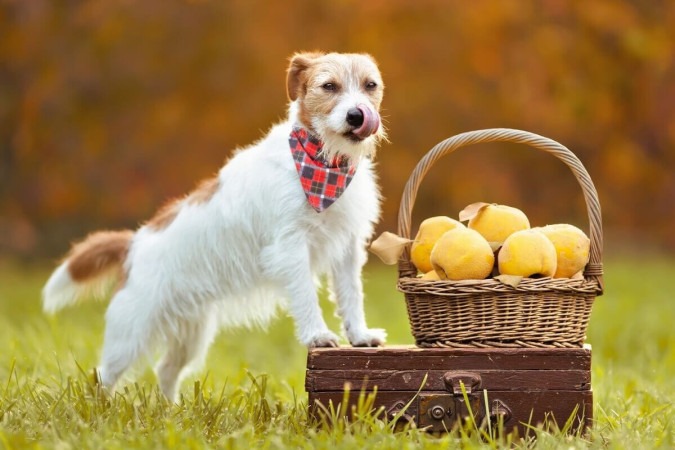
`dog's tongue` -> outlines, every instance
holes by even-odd
[[[362,112],[364,119],[362,125],[352,131],[355,135],[362,139],[364,139],[375,133],[379,129],[380,121],[379,114],[363,103],[356,106]]]

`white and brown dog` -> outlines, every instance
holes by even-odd
[[[365,246],[378,219],[380,198],[371,160],[379,142],[386,136],[378,115],[384,87],[377,65],[368,54],[300,53],[292,57],[288,71],[287,86],[290,103],[287,119],[273,127],[264,139],[236,153],[213,178],[203,181],[189,196],[167,203],[152,219],[135,231],[96,232],[73,246],[68,256],[50,277],[43,291],[44,310],[54,312],[116,279],[118,287],[107,310],[104,343],[99,370],[102,385],[112,388],[124,371],[141,356],[151,355],[159,347],[166,352],[156,367],[160,388],[172,400],[184,369],[200,365],[219,327],[267,323],[280,305],[286,306],[294,320],[298,339],[307,346],[337,346],[339,337],[326,326],[317,298],[316,277],[325,274],[348,340],[353,346],[377,346],[385,343],[385,331],[368,328],[364,317],[361,269],[366,260]]]

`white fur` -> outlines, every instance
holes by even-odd
[[[365,245],[371,236],[380,212],[380,198],[370,158],[385,130],[358,143],[340,136],[345,132],[344,119],[349,108],[369,101],[355,81],[346,83],[337,106],[327,117],[313,118],[313,126],[325,139],[328,152],[348,155],[359,162],[354,179],[338,201],[321,213],[314,211],[306,200],[289,149],[288,138],[293,125],[300,124],[297,101],[291,102],[287,119],[272,128],[266,137],[253,145],[237,152],[219,172],[219,190],[205,203],[182,202],[180,212],[167,228],[158,231],[147,225],[141,227],[133,237],[124,266],[127,276],[124,285],[114,294],[106,314],[105,339],[99,374],[104,385],[112,387],[121,375],[135,360],[160,346],[167,352],[156,368],[161,389],[168,398],[174,398],[178,382],[186,366],[201,363],[218,329],[223,326],[266,324],[275,314],[279,306],[285,307],[294,319],[298,339],[306,346],[336,346],[339,338],[326,326],[318,303],[315,280],[325,273],[348,341],[354,345],[382,345],[386,335],[383,330],[367,328],[364,316],[361,269],[366,260]],[[53,273],[44,290],[45,311],[53,312],[72,302],[82,291],[67,273],[68,260]]]
[[[105,271],[99,274],[96,278],[89,280],[85,283],[76,283],[71,277],[68,271],[68,265],[66,261],[57,267],[43,289],[43,310],[48,313],[54,313],[63,308],[74,304],[80,299],[88,297],[103,298],[110,290],[116,280],[116,271],[112,270]]]

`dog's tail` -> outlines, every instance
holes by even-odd
[[[75,303],[80,299],[86,296],[102,296],[106,293],[112,282],[123,274],[123,266],[127,256],[134,233],[128,230],[122,231],[102,231],[91,234],[82,241],[74,244],[65,259],[52,274],[43,289],[43,308],[45,312],[53,313],[67,306]]]

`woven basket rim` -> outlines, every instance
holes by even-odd
[[[582,191],[587,209],[591,244],[589,261],[584,271],[585,280],[595,286],[595,295],[602,295],[604,290],[602,256],[602,226],[600,205],[595,187],[587,171],[576,155],[563,145],[549,138],[521,130],[505,128],[492,128],[461,133],[438,143],[422,157],[408,179],[401,200],[398,216],[398,235],[409,240],[411,236],[411,223],[412,211],[419,187],[425,175],[438,160],[462,147],[479,143],[500,142],[508,142],[524,144],[553,155],[567,165],[577,180]],[[491,286],[502,283],[495,280],[465,280],[458,282],[420,280],[420,285],[460,289],[465,288],[474,289],[478,286]],[[410,244],[408,244],[399,260],[399,285],[409,286],[409,279],[414,279],[417,271],[410,259]],[[533,281],[536,285],[543,284],[555,289],[568,282],[570,286],[578,286],[577,280],[565,279],[542,278],[534,280],[523,279],[524,284],[522,289],[529,289]],[[556,280],[566,280],[561,282]]]
[[[515,295],[522,293],[533,294],[537,293],[544,294],[548,292],[575,292],[573,293],[599,295],[601,288],[597,280],[561,278],[523,278],[516,287],[504,283],[494,278],[478,280],[425,280],[415,277],[400,277],[397,284],[398,290],[403,293],[422,294],[430,294],[441,296],[468,295],[474,293],[492,292],[497,293],[511,293]]]

